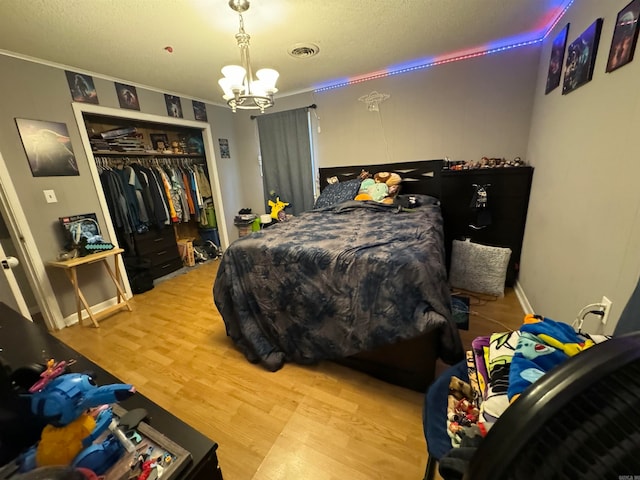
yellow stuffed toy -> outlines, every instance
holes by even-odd
[[[270,216],[275,220],[279,221],[284,220],[285,215],[284,208],[290,204],[282,201],[281,201],[279,197],[276,197],[276,202],[269,200],[268,204],[271,208]],[[284,218],[279,218],[282,216]],[[282,213],[282,215],[279,214]]]

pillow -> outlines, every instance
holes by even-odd
[[[327,185],[321,194],[317,199],[314,208],[315,209],[330,207],[343,202],[354,199],[357,194],[362,180],[358,178],[358,179],[349,180],[344,182],[340,182]]]
[[[486,246],[468,241],[462,241],[454,240],[452,245],[451,264],[449,279],[452,287],[467,290],[472,292],[486,294],[500,297],[504,296],[504,287],[507,269],[512,250],[508,248]]]

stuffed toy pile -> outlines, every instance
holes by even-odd
[[[354,200],[372,200],[378,202],[389,204],[393,203],[394,198],[398,193],[402,179],[399,174],[387,172],[378,172],[371,179],[368,172],[363,171],[361,175],[362,180],[358,194]]]

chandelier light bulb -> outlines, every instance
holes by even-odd
[[[239,15],[239,32],[235,36],[240,51],[241,65],[226,65],[221,70],[223,77],[218,82],[223,91],[223,98],[235,113],[237,109],[259,109],[262,114],[265,109],[274,106],[273,95],[278,91],[276,84],[279,74],[276,70],[268,68],[261,69],[256,72],[256,79],[253,78],[249,52],[249,42],[250,36],[245,32],[242,15],[249,7],[249,0],[229,0],[229,6]]]

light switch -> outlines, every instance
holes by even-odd
[[[44,190],[44,195],[47,203],[56,203],[57,201],[57,199],[54,190]]]

